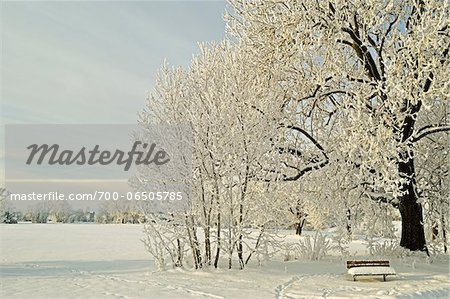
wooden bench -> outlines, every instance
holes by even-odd
[[[389,261],[385,260],[357,260],[353,261],[347,261],[348,274],[352,275],[355,282],[357,276],[383,276],[383,281],[386,281],[386,276],[391,275],[396,275],[395,269],[389,266]]]

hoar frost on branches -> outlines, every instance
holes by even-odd
[[[226,256],[227,265],[230,269],[236,257],[240,269],[248,263],[253,253],[257,251],[268,228],[278,227],[282,219],[276,212],[286,206],[276,202],[273,198],[284,198],[281,189],[271,185],[269,180],[264,180],[263,172],[272,173],[262,170],[262,165],[270,165],[272,145],[269,141],[274,138],[277,128],[273,128],[256,105],[267,111],[272,108],[261,105],[259,99],[269,97],[267,88],[261,87],[266,79],[253,71],[244,52],[227,42],[201,47],[201,54],[194,59],[189,70],[163,68],[159,76],[156,93],[149,97],[147,108],[141,115],[140,123],[143,128],[158,122],[175,123],[186,123],[193,133],[192,148],[193,169],[192,186],[192,206],[183,212],[173,212],[174,223],[178,223],[184,230],[178,241],[189,245],[195,267],[200,268],[207,264],[218,268],[221,257]],[[154,254],[161,256],[160,249],[155,250],[155,245],[148,241],[148,246]],[[161,245],[169,244],[168,248],[173,248],[173,242],[159,238]],[[160,226],[151,224],[146,228],[151,235],[155,228]],[[178,250],[166,250],[171,258]],[[172,261],[182,261],[181,255]],[[272,195],[270,202],[266,200],[267,195]],[[172,226],[173,230],[181,230],[176,226]],[[256,229],[256,234],[248,229]],[[139,181],[144,181],[146,177],[142,177]],[[184,255],[181,249],[178,254]],[[155,222],[166,221],[156,219]]]
[[[177,266],[191,261],[196,268],[212,265],[218,267],[221,261],[231,268],[234,262],[242,269],[255,252],[259,252],[270,229],[296,224],[298,229],[305,219],[316,228],[337,226],[344,239],[372,224],[373,235],[379,235],[380,226],[386,225],[386,235],[393,235],[393,209],[398,210],[402,221],[401,246],[411,250],[426,250],[424,224],[437,225],[444,240],[449,221],[442,209],[448,202],[448,170],[438,165],[446,152],[450,127],[448,119],[450,23],[448,1],[302,1],[230,0],[231,10],[225,17],[229,36],[221,43],[202,46],[188,69],[163,67],[159,74],[155,92],[149,97],[146,109],[141,113],[139,121],[143,128],[156,123],[187,124],[192,132],[192,206],[163,219],[154,217],[147,234],[154,235],[156,226],[169,231],[170,239],[159,238],[159,248],[150,250]],[[370,214],[383,215],[375,225]],[[135,182],[145,182],[145,171]],[[423,206],[431,211],[423,219]]]
[[[372,199],[391,203],[399,209],[402,219],[401,246],[413,250],[426,250],[421,204],[418,192],[415,152],[420,143],[426,138],[442,138],[450,128],[448,120],[438,117],[426,120],[432,110],[448,105],[449,87],[449,1],[238,1],[232,1],[235,11],[228,16],[230,32],[254,55],[253,63],[273,79],[273,89],[285,90],[284,107],[292,107],[291,112],[307,118],[303,124],[323,133],[327,133],[328,147],[323,146],[327,151],[335,153],[334,159],[339,163],[346,163],[359,171],[354,177],[363,185]]]

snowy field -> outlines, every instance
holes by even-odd
[[[434,257],[432,263],[421,257],[409,257],[401,260],[390,258],[392,266],[397,270],[398,276],[388,278],[387,283],[378,278],[363,278],[355,282],[346,275],[345,259],[337,257],[328,257],[321,261],[292,261],[288,262],[276,261],[266,262],[261,266],[254,264],[243,270],[211,269],[199,271],[184,269],[157,272],[150,255],[145,251],[139,239],[143,237],[141,225],[56,224],[29,224],[7,225],[1,224],[1,289],[0,298],[362,298],[449,298],[450,291],[449,266],[448,256]],[[351,252],[358,252],[358,258],[363,258],[363,247],[356,241],[351,247]],[[289,235],[290,239],[297,238]]]

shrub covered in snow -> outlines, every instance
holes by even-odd
[[[320,231],[316,231],[313,237],[306,235],[302,241],[301,239],[297,245],[297,249],[300,257],[310,260],[320,260],[327,255],[328,255],[329,251],[333,248],[332,242],[323,235]]]

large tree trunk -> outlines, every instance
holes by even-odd
[[[420,250],[426,250],[426,245],[424,231],[422,212],[422,207],[420,203],[417,203],[416,199],[412,196],[407,195],[408,199],[405,199],[399,203],[399,208],[402,220],[402,228],[400,245],[408,249],[413,251]]]
[[[422,250],[427,252],[423,222],[422,206],[417,201],[418,199],[416,187],[413,150],[410,148],[409,150],[400,154],[400,160],[398,166],[399,173],[402,178],[405,179],[400,188],[402,194],[399,199],[399,209],[401,216],[402,224],[402,228],[400,245],[403,247],[413,251]]]

